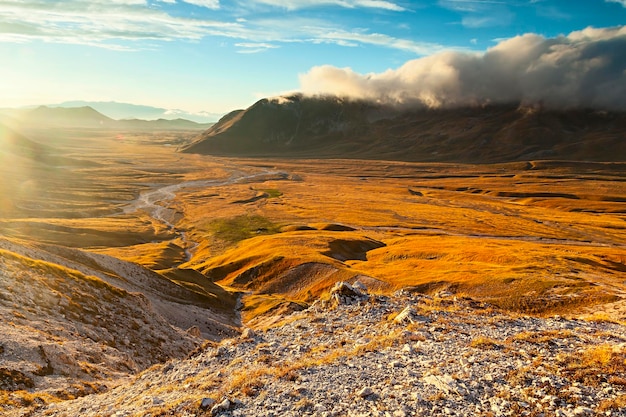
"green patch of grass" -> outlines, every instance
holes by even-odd
[[[246,239],[259,235],[265,235],[274,234],[279,232],[280,227],[264,217],[256,215],[243,215],[230,218],[218,219],[211,222],[208,229],[213,233],[216,238],[233,244]]]
[[[280,190],[276,189],[263,189],[260,191],[262,191],[267,194],[267,198],[276,198],[282,196],[283,194]]]

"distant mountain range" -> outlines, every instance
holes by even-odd
[[[353,101],[332,97],[307,97],[293,95],[288,97],[261,100],[245,110],[234,111],[225,116],[186,147],[183,152],[231,156],[258,156],[319,157],[486,163],[541,159],[587,160],[594,161],[626,161],[626,113],[589,110],[552,110],[539,107],[523,107],[516,103],[512,104],[450,109],[431,109],[403,110],[360,101]]]
[[[76,100],[53,104],[45,104],[46,107],[54,108],[58,107],[69,108],[89,107],[115,120],[133,119],[152,120],[163,119],[167,120],[182,119],[193,121],[197,123],[209,123],[216,122],[223,114],[204,112],[189,112],[177,109],[168,109],[156,107],[126,103],[113,102],[87,101]],[[6,111],[32,109],[40,106],[28,106],[21,109],[0,109]]]
[[[157,129],[168,130],[201,130],[209,128],[213,123],[199,123],[181,118],[171,119],[144,120],[138,119],[125,119],[119,120],[106,116],[90,106],[74,107],[56,107],[40,106],[35,108],[21,109],[10,109],[0,110],[0,122],[12,127],[46,128],[50,127],[63,128],[95,128],[153,130]]]

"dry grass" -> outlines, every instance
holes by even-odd
[[[573,380],[593,386],[597,386],[604,382],[612,380],[620,385],[626,372],[626,348],[622,346],[618,347],[610,344],[604,344],[589,347],[581,351],[570,354],[562,354],[556,357],[562,368],[565,375]]]
[[[483,336],[480,336],[473,339],[470,343],[470,347],[480,349],[499,349],[503,347],[502,343],[499,342],[491,338]]]
[[[55,142],[62,153],[79,157],[84,164],[70,169],[18,162],[0,167],[0,228],[5,236],[94,250],[167,272],[171,280],[201,293],[222,296],[199,275],[180,272],[179,265],[186,257],[185,248],[195,247],[192,260],[181,267],[194,268],[228,289],[244,292],[244,320],[291,311],[321,296],[337,281],[368,277],[367,285],[383,293],[406,287],[432,294],[442,290],[488,302],[505,309],[525,313],[577,313],[586,308],[614,300],[617,293],[625,291],[626,254],[622,248],[626,235],[624,224],[626,185],[623,165],[548,163],[477,165],[321,160],[301,161],[231,160],[176,153],[162,144],[185,141],[179,133],[139,134],[125,133],[125,140],[116,139],[119,132],[38,132],[39,139]],[[207,392],[240,392],[244,395],[260,395],[268,378],[297,378],[300,369],[326,364],[407,342],[393,331],[362,345],[347,344],[312,350],[291,363],[274,363],[269,356],[222,380],[205,379],[192,382]],[[170,203],[177,231],[141,211],[125,214],[123,210],[142,190],[192,179],[227,178],[234,172],[256,172],[267,169],[281,170],[302,178],[296,181],[274,179],[181,190]],[[559,357],[569,379],[597,384],[603,379],[624,386],[624,353],[602,346]],[[18,259],[26,266],[66,280],[90,284],[114,292],[104,282],[49,263]],[[476,348],[495,348],[519,341],[542,344],[553,338],[575,337],[564,332],[521,335],[503,342],[481,338],[470,342]],[[0,402],[37,403],[36,395],[4,392]],[[432,302],[425,310],[456,311],[457,305]],[[386,246],[358,252],[359,244],[374,239]],[[611,411],[624,406],[623,398],[599,406]],[[591,320],[616,322],[610,315],[598,313]],[[528,368],[510,378],[523,378]],[[180,231],[185,231],[188,242],[182,241]]]
[[[263,258],[279,255],[299,260],[288,268],[314,261],[377,278],[387,285],[387,290],[409,286],[424,288],[426,292],[446,289],[491,303],[511,311],[540,314],[577,312],[586,307],[615,300],[611,288],[625,288],[614,273],[623,270],[626,255],[610,245],[589,244],[590,240],[617,243],[626,239],[626,232],[617,213],[624,203],[603,201],[603,217],[577,210],[586,199],[595,199],[601,189],[609,192],[612,172],[577,180],[576,167],[557,167],[552,171],[527,172],[511,165],[511,174],[516,174],[514,187],[510,176],[501,175],[508,167],[478,167],[434,165],[419,165],[422,173],[416,173],[411,164],[369,162],[365,165],[347,162],[340,166],[329,161],[301,164],[270,161],[288,171],[306,170],[306,181],[280,183],[280,203],[260,203],[246,208],[249,212],[266,216],[276,223],[317,225],[334,223],[352,226],[357,232],[333,232],[333,236],[365,236],[384,242],[387,246],[367,252],[366,260],[347,260],[340,263],[318,255],[328,250],[324,241],[329,234],[327,230],[292,231],[254,239],[254,243],[240,248],[242,253],[264,253]],[[218,213],[238,213],[226,203],[236,198],[237,190],[230,189],[224,201],[195,201],[187,207],[191,217],[209,206]],[[547,192],[554,186],[565,194],[578,195],[579,199],[530,199],[506,197],[513,188],[527,194]],[[212,264],[200,263],[193,265],[202,269],[231,264],[234,260],[231,255],[223,258],[210,256]],[[304,300],[304,294],[295,294],[286,280],[283,288],[274,285],[272,293],[287,292],[292,299]],[[407,188],[422,190],[424,197],[411,196]],[[285,271],[279,267],[273,272],[278,278]],[[549,174],[568,178],[551,181]]]
[[[377,161],[289,160],[230,160],[175,153],[163,143],[183,143],[185,132],[125,133],[122,141],[117,132],[57,131],[53,139],[61,152],[81,156],[81,169],[30,167],[3,167],[3,189],[11,190],[0,203],[0,227],[5,235],[97,250],[157,269],[175,268],[184,258],[186,244],[175,231],[143,212],[124,214],[122,209],[147,187],[208,178],[226,178],[234,171],[257,172],[263,169],[282,170],[302,178],[296,182],[266,177],[255,182],[182,189],[170,203],[178,230],[186,230],[188,238],[199,244],[189,264],[225,286],[298,302],[312,301],[336,281],[363,275],[375,278],[379,290],[388,291],[408,286],[423,288],[425,292],[447,289],[514,311],[537,314],[578,312],[587,307],[615,300],[615,294],[626,289],[620,274],[626,271],[626,253],[619,247],[626,239],[623,217],[626,186],[622,165],[541,162],[488,165],[473,165]],[[344,259],[331,249],[332,242],[342,239],[374,239],[387,245]],[[50,132],[32,130],[29,134],[48,140]],[[328,265],[330,269],[305,270],[308,264]],[[317,225],[316,230],[300,230],[293,225]],[[252,309],[247,319],[254,318],[257,310]],[[259,308],[261,315],[269,309]]]
[[[88,283],[94,287],[107,291],[103,296],[113,295],[119,297],[124,297],[129,296],[127,292],[104,281],[94,276],[85,275],[75,270],[54,263],[28,258],[19,254],[0,249],[0,256],[4,258],[20,263],[25,269],[29,269],[38,272],[37,276],[44,276],[49,277],[46,281],[46,285],[51,285],[53,288],[60,289],[60,285],[65,281],[69,282],[73,281],[77,284]]]
[[[618,411],[626,409],[626,394],[621,394],[617,398],[608,400],[604,400],[599,403],[597,409],[598,412],[614,411]]]
[[[595,312],[591,314],[584,316],[583,319],[588,321],[600,323],[612,323],[617,324],[626,325],[626,321],[617,319],[613,316],[605,312]]]
[[[518,341],[531,343],[538,344],[550,343],[557,339],[574,338],[578,337],[573,331],[565,329],[567,330],[554,330],[538,332],[529,331],[525,331],[517,334],[507,339],[507,343],[515,342]]]

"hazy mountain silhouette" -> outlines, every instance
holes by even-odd
[[[327,97],[294,96],[262,100],[247,109],[230,113],[196,139],[184,152],[220,155],[369,158],[415,161],[450,161],[484,163],[536,159],[559,159],[609,161],[626,161],[626,141],[623,134],[626,129],[626,112],[601,112],[593,110],[553,110],[537,107],[522,107],[518,104],[442,109],[401,110],[362,101],[353,101]]]
[[[115,129],[152,130],[156,129],[171,130],[205,129],[212,125],[211,123],[198,123],[181,118],[169,120],[164,119],[152,120],[129,119],[121,120],[112,119],[89,106],[77,107],[56,107],[40,106],[33,109],[27,109],[6,111],[1,121],[12,127],[26,126],[30,128],[81,128],[100,129],[104,128]]]
[[[89,128],[106,127],[113,124],[114,120],[100,113],[91,107],[87,106],[75,108],[67,108],[40,106],[22,115],[21,121],[28,123],[35,127],[39,125],[66,127],[85,127]]]
[[[126,119],[156,120],[161,119],[169,120],[182,119],[189,120],[198,123],[212,123],[218,120],[221,115],[207,112],[198,112],[194,113],[178,109],[169,109],[150,106],[116,102],[84,101],[68,101],[61,103],[47,106],[49,107],[81,107],[88,106],[107,116],[117,120]]]

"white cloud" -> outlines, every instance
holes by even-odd
[[[356,47],[364,45],[371,45],[400,50],[420,55],[426,55],[443,50],[443,45],[425,42],[419,42],[407,39],[398,38],[380,33],[371,33],[364,29],[356,30],[344,29],[327,20],[304,18],[296,16],[288,19],[268,19],[252,20],[248,22],[247,29],[248,39],[258,42],[268,42],[273,43],[282,42],[286,43],[295,42],[302,43],[306,42],[334,44],[349,47]]]
[[[238,23],[232,23],[171,16],[161,11],[146,7],[145,1],[135,0],[74,0],[58,1],[53,4],[44,1],[28,0],[24,1],[8,1],[0,3],[0,40],[5,42],[26,41],[38,39],[49,42],[92,45],[112,49],[133,49],[127,41],[150,40],[171,41],[177,39],[198,40],[210,34],[229,33],[240,29]]]
[[[357,46],[360,44],[365,44],[397,49],[414,53],[417,55],[428,55],[443,50],[442,46],[434,43],[420,42],[392,37],[388,35],[377,33],[351,32],[345,31],[330,31],[328,32],[320,33],[316,36],[316,40],[322,42],[334,43],[346,46]]]
[[[620,4],[624,7],[626,7],[626,0],[605,0],[605,2],[612,3],[616,3]]]
[[[186,3],[194,5],[211,9],[219,9],[220,5],[218,0],[180,0]]]
[[[267,43],[241,42],[243,43],[236,43],[235,45],[238,49],[237,53],[249,53],[247,54],[263,52],[269,49],[279,48],[278,46]]]
[[[475,53],[448,51],[407,62],[400,68],[375,74],[359,74],[350,69],[327,66],[314,67],[307,73],[300,76],[301,89],[308,94],[331,94],[407,106],[422,105],[434,107],[448,107],[513,102],[543,103],[548,106],[559,107],[593,107],[626,109],[626,56],[623,52],[626,48],[626,26],[616,28],[596,29],[590,28],[555,38],[546,38],[532,33],[505,40],[482,54]]]
[[[506,26],[511,24],[515,17],[509,8],[509,4],[505,2],[496,0],[438,0],[439,6],[462,14],[461,24],[467,28],[477,28],[501,26]]]
[[[251,0],[251,2],[263,4],[272,6],[285,8],[289,10],[294,10],[313,7],[324,6],[335,6],[347,8],[372,8],[389,10],[394,11],[403,11],[407,9],[393,2],[384,0]]]

